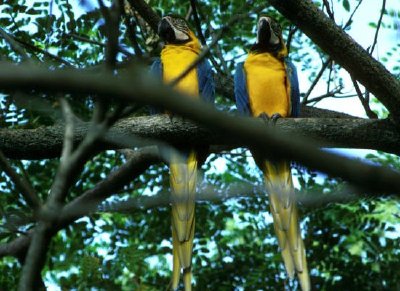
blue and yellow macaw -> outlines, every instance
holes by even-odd
[[[195,224],[195,200],[197,169],[204,157],[204,148],[199,149],[189,148],[183,145],[180,149],[184,157],[172,154],[170,158],[170,180],[172,208],[172,225],[173,259],[172,288],[177,289],[182,268],[185,291],[191,290],[192,270],[191,272],[193,243]],[[162,18],[159,24],[158,31],[161,38],[166,42],[161,52],[161,58],[155,61],[152,66],[151,71],[160,77],[167,84],[177,77],[190,65],[195,61],[202,49],[199,41],[190,29],[185,19],[174,15],[169,15]],[[209,62],[204,60],[175,85],[175,89],[193,98],[199,98],[210,103],[214,103],[214,87],[213,74]]]
[[[238,110],[244,115],[257,117],[270,118],[275,122],[278,117],[297,117],[299,113],[299,87],[296,69],[287,57],[288,53],[282,38],[282,32],[278,23],[273,19],[267,16],[263,16],[258,19],[257,30],[257,40],[251,49],[245,62],[237,65],[235,75],[235,97]],[[274,227],[288,276],[292,279],[296,271],[302,290],[310,290],[310,281],[308,271],[304,244],[301,236],[290,166],[290,162],[283,160],[265,160],[259,152],[253,150],[253,156],[258,165],[263,172],[267,189],[269,193],[270,207],[274,222]]]

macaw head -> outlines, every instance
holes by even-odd
[[[282,30],[278,22],[272,18],[268,16],[261,16],[258,21],[257,26],[257,39],[251,50],[262,52],[270,52],[277,53],[282,50],[285,49],[285,45],[282,39]]]
[[[187,42],[191,40],[191,36],[192,34],[188,24],[185,19],[179,16],[173,15],[168,15],[163,17],[159,23],[158,28],[158,33],[161,38],[168,44],[182,44]]]

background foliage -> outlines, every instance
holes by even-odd
[[[171,252],[169,207],[160,207],[124,213],[110,211],[114,202],[168,190],[168,171],[166,165],[154,165],[144,174],[105,203],[103,211],[81,219],[58,234],[53,240],[43,275],[48,286],[57,285],[64,289],[88,289],[157,290],[166,288],[170,279]],[[268,211],[269,205],[264,195],[257,190],[263,182],[248,152],[241,148],[230,152],[212,154],[204,166],[204,178],[201,186],[212,185],[221,192],[243,181],[254,183],[254,196],[217,202],[200,202],[196,210],[196,228],[194,258],[195,285],[198,290],[289,289],[298,285],[286,279]],[[374,290],[400,289],[400,251],[398,242],[400,221],[398,201],[390,199],[361,199],[350,203],[301,208],[302,226],[312,280],[315,289],[330,290],[334,288]],[[89,70],[100,70],[105,57],[105,30],[103,17],[96,3],[87,1],[44,1],[8,1],[0,6],[0,28],[10,35],[27,52],[26,56],[19,54],[5,39],[0,38],[0,59],[15,62],[29,61],[54,68],[71,66]],[[58,123],[61,117],[57,96],[35,92],[29,94],[18,92],[4,92],[0,98],[0,128],[31,128]],[[8,242],[32,228],[33,222],[30,210],[6,174],[0,173],[0,243]],[[227,31],[219,45],[212,52],[218,73],[229,76],[254,39],[254,24],[258,15],[251,14]],[[108,151],[98,155],[87,164],[67,199],[72,199],[92,187],[125,161],[125,156],[118,152]],[[321,64],[329,58],[299,31],[295,31],[291,43],[291,57],[297,63],[302,75],[311,82],[315,79]],[[227,23],[231,16],[242,12],[243,0],[220,1],[211,0],[200,3],[202,27],[208,42],[212,38],[214,31]],[[46,198],[58,163],[56,159],[35,161],[11,161],[17,172],[26,176],[42,199]],[[309,196],[319,192],[329,196],[346,186],[343,182],[297,166],[295,171],[299,190]],[[140,16],[136,14],[127,18],[133,21],[138,43],[144,55],[143,61],[149,63],[159,50],[158,39]],[[0,287],[5,290],[15,289],[19,278],[20,265],[17,259],[7,257],[0,260]],[[335,96],[347,95],[340,66],[332,64],[322,78],[328,93],[333,90]],[[121,69],[135,59],[126,23],[121,21],[119,39],[121,51],[117,56]],[[190,6],[188,1],[149,0],[149,4],[161,14],[171,12],[186,16]],[[92,102],[90,96],[66,96],[73,106],[75,114],[85,120],[91,116]],[[380,152],[372,152],[367,157],[371,162],[400,168],[398,157]],[[333,12],[349,17],[360,1],[334,0]],[[400,64],[393,63],[400,46],[394,46],[386,52],[380,52],[382,62],[391,66],[393,74],[400,74]],[[398,10],[387,10],[383,23],[387,29],[398,30]],[[283,25],[285,38],[294,27],[269,6],[264,12],[274,15]],[[222,95],[217,97],[220,108],[233,109],[233,103]],[[385,111],[376,100],[375,111],[382,117],[387,116]],[[377,27],[378,11],[375,20],[371,20],[370,26]],[[254,1],[254,7],[265,1]],[[302,86],[303,97],[308,86]]]

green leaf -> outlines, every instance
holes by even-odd
[[[350,11],[350,5],[348,0],[343,0],[343,6],[346,11]]]

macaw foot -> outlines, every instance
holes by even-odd
[[[282,114],[276,113],[275,113],[271,116],[270,120],[271,119],[273,125],[275,126],[278,119],[283,117],[280,115]]]
[[[270,117],[264,112],[262,113],[258,116],[258,117],[262,119],[265,123],[267,125],[269,125],[270,119]]]
[[[168,112],[165,114],[169,117],[170,123],[173,123],[174,114],[170,112]]]

